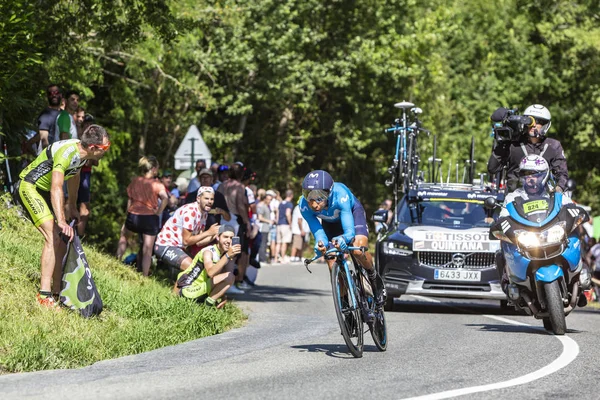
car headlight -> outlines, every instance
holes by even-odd
[[[519,245],[525,248],[531,248],[555,244],[561,243],[565,237],[565,232],[566,222],[562,221],[541,232],[533,232],[525,230],[515,230],[515,234]]]
[[[412,256],[413,252],[410,250],[408,250],[408,246],[404,245],[394,242],[382,242],[382,250],[384,254],[389,255],[408,256]]]

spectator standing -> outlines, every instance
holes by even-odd
[[[206,169],[206,164],[205,160],[201,159],[202,160],[197,160],[195,166],[195,172],[192,176],[187,189],[187,193],[196,192],[201,185],[200,182],[200,171]]]
[[[387,211],[391,210],[392,204],[392,200],[390,199],[386,199],[385,201],[380,204],[378,211],[386,210]],[[375,222],[375,233],[379,233],[380,230],[383,229],[383,224],[380,222]],[[389,225],[393,216],[390,212],[388,215],[387,224]]]
[[[221,184],[229,179],[229,166],[223,164],[218,167],[218,170],[217,179],[213,185],[213,189],[217,192],[218,188]]]
[[[285,199],[279,204],[277,216],[277,233],[276,248],[275,255],[280,258],[275,260],[277,262],[288,262],[289,260],[287,256],[287,247],[292,241],[292,233],[291,229],[293,204],[293,191],[289,189],[285,193]]]
[[[59,86],[55,84],[51,84],[47,88],[46,92],[48,101],[48,106],[38,117],[38,131],[40,138],[42,148],[44,148],[58,140],[58,136],[56,133],[56,121],[61,111],[60,106],[61,106],[62,96]]]
[[[152,258],[152,251],[156,237],[160,230],[160,217],[168,202],[167,192],[163,184],[156,179],[159,166],[157,159],[153,156],[140,158],[138,166],[142,175],[137,177],[133,178],[127,189],[128,197],[127,218],[122,228],[118,246],[117,257],[120,261],[127,247],[127,237],[133,232],[142,235],[141,261],[139,258],[137,265],[141,265],[143,276],[149,276]],[[160,197],[160,207],[158,201]]]
[[[20,175],[20,179],[15,186],[13,196],[43,236],[45,241],[42,249],[40,290],[37,299],[40,304],[52,308],[57,307],[52,294],[58,295],[61,285],[61,270],[60,266],[66,250],[66,244],[60,239],[61,234],[72,240],[74,231],[67,221],[79,217],[74,199],[79,183],[79,171],[88,159],[100,160],[111,146],[106,130],[98,125],[91,125],[83,134],[81,140],[70,140],[52,144],[47,151],[43,151]],[[69,193],[69,202],[65,204],[63,184],[66,180]]]
[[[205,246],[211,243],[215,239],[219,229],[219,225],[214,225],[207,230],[205,229],[206,219],[214,201],[214,190],[210,187],[199,187],[197,201],[180,207],[167,222],[163,227],[158,235],[154,248],[154,252],[158,259],[163,261],[165,264],[178,270],[186,270],[191,264],[193,260],[184,250],[189,246],[194,245]]]
[[[178,204],[178,198],[170,192],[173,186],[172,175],[171,170],[165,170],[162,174],[160,180],[168,194],[168,202],[166,207],[163,211],[161,215],[160,221],[160,225],[161,229],[170,217],[172,212],[176,211]]]
[[[218,173],[219,163],[215,162],[214,161],[211,165],[210,170],[212,174],[213,180],[212,184],[211,186],[215,184],[217,182],[218,178]]]
[[[275,263],[276,258],[276,254],[277,228],[277,218],[278,208],[281,201],[281,198],[277,190],[269,190],[266,192],[272,196],[272,200],[270,204],[271,214],[271,218],[274,222],[271,226],[268,243],[270,252],[271,263]]]
[[[80,174],[80,183],[78,191],[77,203],[80,216],[77,226],[78,236],[83,237],[84,236],[86,227],[90,217],[91,187],[91,177],[92,167],[98,165],[98,160],[88,160],[86,164],[82,168]],[[85,115],[82,117],[80,111],[77,119],[81,118],[81,121],[78,125],[78,135],[81,137],[82,132],[94,123],[94,118],[90,114],[86,114],[82,107],[80,109]]]
[[[232,219],[238,223],[239,227],[236,234],[239,236],[242,251],[237,261],[238,273],[235,286],[240,290],[249,289],[249,286],[243,282],[244,275],[249,261],[248,244],[248,235],[250,227],[250,221],[248,217],[248,199],[246,195],[245,187],[241,182],[243,177],[244,169],[242,166],[236,163],[229,170],[229,179],[221,184],[218,189],[225,197]]]
[[[74,117],[77,111],[79,104],[79,94],[73,90],[66,93],[65,101],[66,99],[65,109],[60,112],[56,120],[56,134],[60,140],[74,139],[78,138],[77,126]]]
[[[307,222],[301,214],[300,208],[298,204],[294,208],[292,214],[292,221],[291,225],[292,235],[292,245],[290,262],[300,262],[303,253],[306,246],[306,236],[309,231],[309,227]]]
[[[272,194],[267,194],[268,192],[262,195],[259,202],[257,206],[257,217],[260,224],[261,239],[261,243],[259,251],[259,262],[269,262],[267,252],[268,242],[270,234],[271,226],[274,226],[274,221],[271,216],[270,204],[273,198]]]

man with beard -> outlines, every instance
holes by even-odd
[[[66,101],[65,110],[61,110],[56,121],[56,132],[55,132],[59,139],[56,140],[78,139],[77,125],[75,120],[75,116],[78,108],[80,98],[78,93],[74,91],[68,91],[65,97]]]
[[[61,91],[58,85],[54,84],[50,84],[47,88],[46,92],[49,106],[38,116],[38,130],[41,142],[42,148],[44,148],[58,140],[56,133],[56,121],[59,114],[62,97]]]
[[[211,208],[214,201],[214,190],[210,187],[203,187],[198,190],[197,201],[180,207],[166,223],[162,228],[156,239],[154,250],[155,255],[167,265],[182,270],[186,270],[192,263],[192,258],[185,252],[185,248],[192,245],[205,246],[211,243],[215,238],[218,232],[219,226],[217,223],[207,230],[205,230],[207,216]]]
[[[234,228],[228,225],[224,225],[219,228],[217,236],[217,243],[201,250],[195,257],[191,265],[184,271],[179,274],[175,287],[175,291],[181,296],[211,306],[220,308],[226,303],[221,298],[233,283],[235,278],[233,273],[227,270],[227,265],[231,263],[234,257],[241,252],[241,245],[232,245],[232,239],[234,235]]]

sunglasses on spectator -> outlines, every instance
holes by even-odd
[[[98,144],[92,145],[92,146],[102,150],[107,152],[110,147],[111,143],[109,140],[106,145]]]

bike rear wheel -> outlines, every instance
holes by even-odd
[[[351,295],[349,291],[354,285],[350,283],[344,269],[337,261],[332,267],[331,278],[333,297],[336,313],[341,332],[345,342],[352,355],[357,358],[361,358],[363,353],[364,341],[363,322],[360,308],[352,309],[351,302]],[[343,282],[342,286],[339,282]]]

